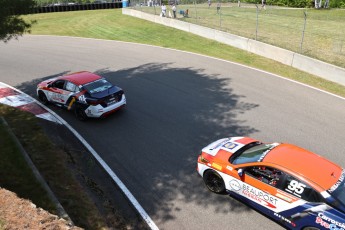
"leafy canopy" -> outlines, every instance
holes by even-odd
[[[36,22],[34,21],[27,22],[22,19],[20,15],[29,14],[34,6],[35,8],[36,2],[33,0],[0,0],[0,40],[6,42],[13,38],[17,38],[25,33],[30,32],[31,25]]]

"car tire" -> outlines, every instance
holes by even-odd
[[[38,95],[38,97],[42,104],[47,105],[49,102],[45,94],[41,91],[40,91]]]
[[[213,170],[209,170],[204,173],[203,178],[205,184],[208,189],[213,192],[219,194],[221,194],[225,193],[225,185],[224,181],[220,175],[216,172]]]
[[[81,121],[86,121],[87,119],[87,115],[85,113],[84,109],[81,107],[77,106],[74,111],[75,115],[76,118]]]

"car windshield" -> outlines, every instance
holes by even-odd
[[[82,87],[87,90],[90,94],[101,92],[106,90],[112,87],[112,84],[108,82],[108,81],[104,79],[100,79],[100,80],[95,81],[87,84]]]
[[[253,162],[258,162],[263,160],[263,159],[270,150],[274,148],[278,144],[268,144],[258,143],[258,144],[244,151],[232,161],[232,164],[241,164]]]
[[[333,198],[335,198],[344,208],[345,206],[345,174],[345,170],[343,170],[342,174],[337,182],[328,190],[331,194]]]

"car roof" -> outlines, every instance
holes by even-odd
[[[59,79],[62,79],[67,80],[79,86],[79,85],[83,85],[97,80],[101,79],[102,77],[90,72],[86,71],[81,71],[83,72],[79,72],[73,73],[59,77]]]
[[[269,152],[261,162],[269,163],[281,166],[305,178],[321,187],[326,190],[328,189],[336,183],[341,175],[343,169],[338,165],[312,152],[306,150],[297,146],[289,144],[280,144]]]

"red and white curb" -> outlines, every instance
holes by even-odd
[[[0,82],[0,103],[15,107],[20,109],[26,111],[30,112],[34,114],[38,117],[58,123],[63,125],[69,129],[75,136],[89,151],[108,174],[112,179],[119,187],[146,223],[151,230],[160,230],[148,214],[139,203],[137,200],[120,179],[112,170],[108,165],[90,145],[81,135],[64,120],[62,118],[33,98],[17,89],[14,88],[4,83]]]
[[[0,104],[4,104],[13,107],[15,107],[21,110],[29,112],[33,114],[37,117],[57,123],[62,124],[59,120],[41,105],[38,101],[26,94],[15,88],[8,85],[4,83],[0,82]]]

